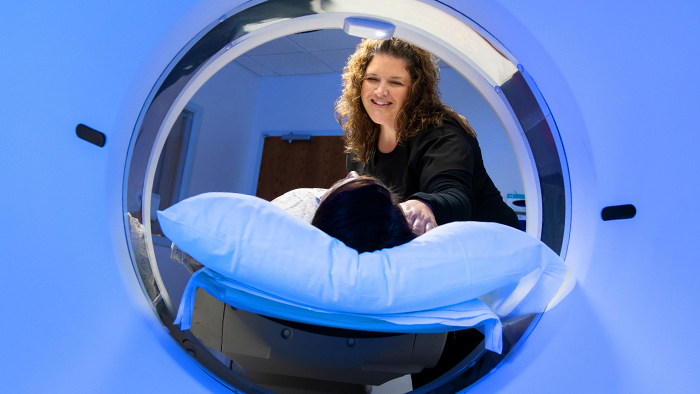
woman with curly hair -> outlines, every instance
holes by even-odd
[[[343,129],[347,155],[347,170],[374,176],[386,185],[404,201],[400,205],[413,231],[419,235],[441,224],[456,221],[476,221],[497,222],[520,229],[516,214],[505,204],[499,192],[486,172],[475,133],[466,120],[441,101],[438,84],[440,78],[436,60],[430,53],[400,39],[393,38],[388,40],[363,39],[349,59],[343,73],[343,93],[336,103],[336,116]]]

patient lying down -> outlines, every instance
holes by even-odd
[[[337,182],[329,189],[295,189],[275,199],[272,203],[299,218],[306,221],[360,253],[369,252],[401,245],[417,237],[412,231],[398,203],[397,197],[379,180],[370,176],[359,176],[353,171],[344,179]],[[204,266],[173,244],[171,257],[185,266],[192,273]]]
[[[442,332],[485,325],[486,349],[501,351],[501,322],[514,322],[532,313],[542,312],[553,300],[564,282],[568,268],[558,255],[539,240],[524,232],[498,223],[472,222],[447,223],[415,239],[400,208],[385,187],[373,178],[355,177],[339,182],[327,191],[320,189],[297,189],[276,199],[273,204],[257,198],[233,193],[207,193],[184,200],[157,215],[165,235],[206,266],[206,269],[175,247],[172,253],[194,273],[184,292],[176,320],[182,330],[190,327],[196,288],[203,288],[221,301],[253,313],[309,324],[356,330],[419,333]]]

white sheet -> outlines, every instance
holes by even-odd
[[[477,299],[455,305],[423,311],[388,314],[341,313],[296,303],[255,289],[220,275],[206,268],[196,272],[188,283],[182,298],[174,324],[178,324],[183,331],[191,327],[196,290],[200,287],[219,300],[234,307],[258,314],[281,319],[323,326],[356,330],[379,332],[418,333],[439,333],[473,327],[484,326],[485,348],[498,353],[502,352],[502,325],[497,315],[481,301]]]

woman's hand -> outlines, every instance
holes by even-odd
[[[420,200],[413,200],[409,200],[399,204],[413,232],[417,235],[421,235],[437,226],[435,218],[430,205]]]

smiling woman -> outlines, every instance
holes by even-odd
[[[415,233],[419,235],[441,224],[469,220],[500,223],[516,228],[521,228],[516,215],[505,202],[486,171],[475,133],[465,118],[441,101],[438,86],[440,74],[436,59],[428,52],[403,40],[393,38],[389,40],[363,40],[348,62],[343,75],[344,91],[336,106],[337,117],[345,132],[348,170],[377,177],[402,199],[401,207]]]

